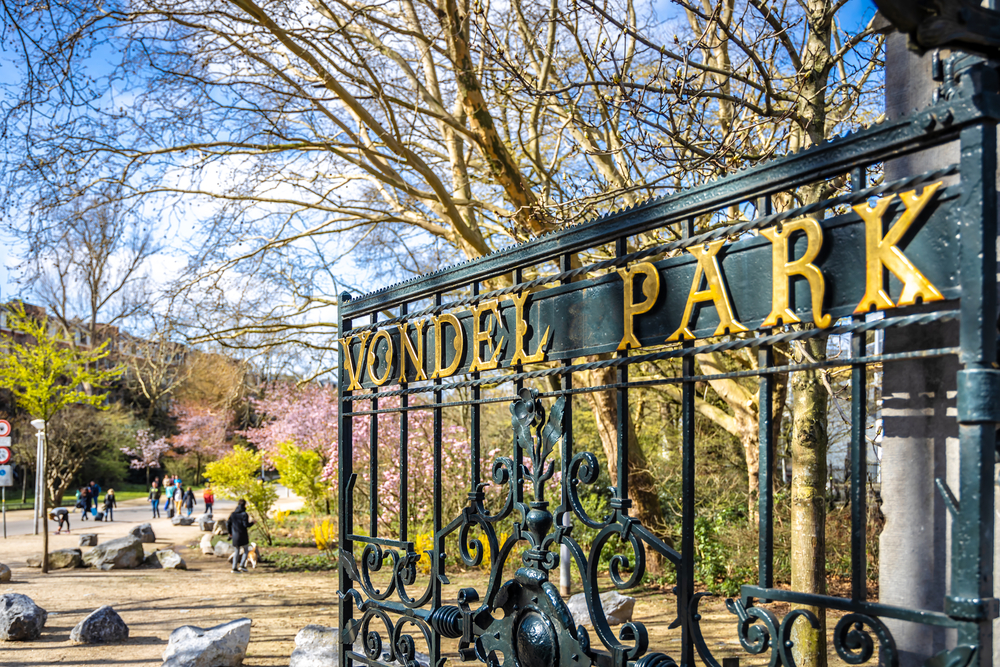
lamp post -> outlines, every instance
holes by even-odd
[[[34,510],[34,534],[38,535],[40,521],[44,512],[44,503],[45,431],[46,421],[41,419],[31,420],[31,426],[37,430],[36,439],[36,472],[35,487]]]
[[[46,436],[45,431],[46,421],[41,419],[31,420],[31,424],[37,431],[37,447],[38,451],[36,469],[36,492],[34,505],[35,511],[35,534],[38,534],[40,518],[43,538],[42,559],[42,573],[48,573],[48,535],[46,497],[45,486]]]

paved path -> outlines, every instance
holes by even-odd
[[[161,509],[160,518],[153,519],[150,502],[142,498],[119,502],[114,512],[114,523],[125,527],[123,533],[136,524],[148,522],[152,523],[154,531],[158,531],[157,526],[168,525],[170,521]],[[11,537],[34,534],[34,510],[24,510],[10,511],[6,512],[6,536]],[[91,532],[103,523],[91,520],[81,521],[81,510],[74,510],[70,515],[70,524],[71,532]],[[279,499],[277,507],[284,510],[295,509],[302,506],[302,500],[289,493],[285,487],[278,486]],[[235,507],[235,501],[221,499],[217,495],[213,513],[220,518],[228,517]],[[198,503],[191,516],[196,517],[203,513],[204,509],[198,493]],[[50,532],[54,532],[57,523],[50,521]],[[3,539],[2,525],[0,525],[0,540]]]

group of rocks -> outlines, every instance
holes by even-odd
[[[32,641],[40,637],[48,617],[48,612],[39,606],[27,595],[16,593],[8,593],[0,596],[0,641]],[[128,639],[129,628],[111,606],[102,606],[88,615],[74,627],[70,634],[70,641],[75,644],[121,643]]]
[[[101,570],[132,569],[142,566],[169,569],[187,569],[186,563],[181,556],[171,549],[161,549],[146,555],[142,544],[155,542],[155,535],[149,522],[133,527],[128,535],[99,544],[95,533],[81,534],[79,541],[80,546],[93,546],[85,555],[80,548],[70,548],[54,550],[49,553],[48,563],[49,569],[61,569],[91,566]],[[27,566],[32,567],[40,567],[42,562],[41,554],[27,559]]]

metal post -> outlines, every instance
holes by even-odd
[[[0,487],[0,504],[2,504],[3,528],[4,538],[7,539],[6,505],[6,492],[5,494],[6,487]]]

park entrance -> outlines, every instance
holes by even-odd
[[[992,580],[995,432],[1000,416],[1000,373],[996,369],[997,73],[978,63],[954,78],[936,104],[900,121],[886,122],[716,181],[361,297],[341,299],[339,584],[342,664],[416,664],[418,650],[436,667],[441,660],[523,667],[722,665],[703,636],[699,607],[708,593],[695,590],[698,420],[695,395],[711,380],[751,378],[758,398],[759,488],[750,517],[757,524],[756,572],[726,604],[732,615],[731,635],[747,653],[777,664],[794,665],[790,641],[794,624],[818,624],[812,611],[775,612],[773,602],[844,611],[828,635],[838,654],[849,664],[899,661],[888,618],[950,630],[955,646],[935,658],[937,665],[990,664],[996,604]],[[957,357],[958,474],[951,482],[937,481],[950,512],[950,577],[942,611],[884,605],[867,598],[867,469],[871,371],[906,359]],[[840,369],[849,380],[850,592],[838,597],[775,587],[775,508],[775,395],[781,379],[820,369]],[[670,386],[679,405],[677,454],[679,530],[669,537],[636,518],[635,488],[629,488],[634,402],[647,388]],[[654,562],[676,580],[671,603],[676,640],[656,646],[638,621],[612,629],[599,601],[600,590],[636,588]],[[881,177],[884,161],[958,140],[961,159],[938,170],[886,183]],[[884,353],[880,334],[937,323],[955,327],[958,345]],[[612,456],[602,455],[599,439],[579,435],[574,410],[587,393],[599,393],[618,438]],[[559,592],[558,566],[567,559],[588,606],[592,627],[576,626]],[[816,338],[836,343],[842,353],[795,360],[783,352]],[[597,483],[604,468],[610,482],[606,510],[594,515],[582,492]],[[738,353],[753,360],[749,368],[707,368],[700,357]],[[500,408],[507,414],[503,433],[486,427],[485,415]],[[453,590],[450,577],[476,572],[474,583]],[[463,479],[452,479],[445,462],[462,457]],[[433,527],[428,537],[414,534],[418,519]],[[444,489],[463,488],[459,501]]]

